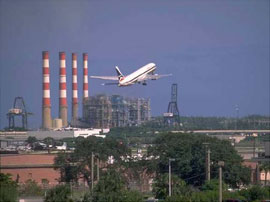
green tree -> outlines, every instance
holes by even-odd
[[[96,186],[95,186],[93,191],[92,193],[88,193],[84,195],[83,202],[105,202],[103,201],[110,202],[142,202],[143,198],[140,193],[133,191],[131,191],[125,190],[125,183],[124,179],[119,172],[118,172],[113,169],[108,169],[107,172],[103,174],[100,180]]]
[[[72,202],[73,200],[71,198],[71,191],[69,187],[70,186],[64,185],[57,185],[57,186],[49,190],[46,194],[45,198],[45,202]]]
[[[217,179],[213,179],[211,180],[204,183],[206,184],[203,184],[200,190],[205,191],[215,191],[219,190],[219,180]],[[224,182],[222,185],[222,189],[225,190],[229,189],[228,188],[226,184]]]
[[[184,196],[180,195],[174,195],[170,197],[168,197],[163,201],[166,202],[192,202],[192,199],[189,197]]]
[[[125,190],[121,192],[121,201],[124,202],[143,202],[143,197],[141,193],[137,191],[131,191]]]
[[[16,182],[15,182],[11,179],[11,175],[9,174],[0,173],[0,201],[3,202],[15,202],[17,199],[17,186]]]
[[[162,174],[158,176],[155,179],[153,187],[153,193],[154,193],[156,198],[160,199],[164,199],[168,196],[169,192],[169,186],[168,182],[169,178],[168,174]],[[172,185],[172,195],[185,196],[189,196],[191,193],[191,191],[187,185],[186,187],[186,183],[176,175],[172,175],[171,177]]]
[[[106,172],[106,173],[100,180],[98,184],[95,187],[93,193],[93,202],[104,202],[102,201],[110,202],[114,202],[121,201],[121,192],[124,188],[124,181],[120,174],[114,170],[112,169],[111,169]]]
[[[217,202],[218,200],[218,191],[203,191],[199,192],[194,192],[191,197],[191,201],[198,202]]]
[[[239,191],[239,194],[244,197],[249,201],[261,200],[265,199],[269,199],[270,195],[270,187],[263,187],[265,188],[255,185],[257,186],[253,186],[247,189],[246,189]]]
[[[120,168],[122,173],[125,173],[125,180],[128,182],[137,182],[141,184],[142,185],[143,184],[145,179],[155,171],[155,164],[150,160],[145,158],[145,155],[142,159],[134,158],[128,158],[128,160],[124,162]]]
[[[244,196],[240,195],[239,191],[232,192],[226,191],[224,192],[223,193],[223,198],[224,200],[231,199],[235,199],[242,200],[244,202],[248,201],[247,200]]]
[[[60,182],[68,182],[77,181],[77,168],[72,163],[76,161],[72,159],[73,156],[69,153],[64,153],[60,152],[54,160],[54,165],[56,170],[60,170]]]
[[[41,188],[42,187],[38,186],[38,184],[33,180],[30,179],[26,181],[20,188],[20,195],[29,196],[41,196],[43,193]]]
[[[67,182],[72,181],[76,181],[78,176],[83,176],[89,186],[91,183],[91,159],[92,153],[98,156],[100,160],[106,162],[109,156],[113,156],[115,163],[113,166],[121,166],[122,158],[127,156],[129,153],[127,146],[123,142],[119,142],[112,138],[105,138],[105,139],[92,136],[87,138],[77,138],[75,142],[75,149],[74,153],[69,154],[65,154],[61,153],[55,158],[55,163],[56,169],[60,169],[61,173],[61,177],[62,181],[66,181]]]
[[[219,140],[218,139],[199,134],[186,134],[164,133],[157,137],[152,148],[149,148],[149,156],[152,156],[156,157],[157,173],[168,173],[168,159],[173,158],[177,159],[172,164],[173,173],[178,175],[180,178],[185,180],[187,184],[191,184],[197,186],[199,186],[203,184],[205,180],[205,149],[203,143],[206,142],[210,143],[211,155],[211,161],[213,161],[213,165],[211,167],[211,178],[218,178],[218,168],[217,161],[224,161],[225,165],[223,169],[225,183],[233,187],[237,187],[241,184],[249,184],[250,180],[250,169],[246,167],[242,166],[242,159],[231,145],[229,141]]]
[[[36,137],[32,136],[29,136],[26,141],[26,142],[32,146],[33,146],[34,143],[38,141]]]
[[[55,144],[55,140],[51,137],[45,137],[47,138],[43,139],[43,141],[47,146],[48,147],[50,145],[54,146]]]

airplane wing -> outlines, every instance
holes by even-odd
[[[172,74],[167,74],[161,75],[155,74],[151,75],[153,74],[147,74],[144,79],[147,80],[155,80],[159,79],[163,77],[172,76]]]
[[[105,86],[108,85],[118,85],[120,83],[102,83],[101,85]]]
[[[107,80],[111,80],[118,81],[118,76],[90,76],[90,78],[98,79]]]

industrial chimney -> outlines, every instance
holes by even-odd
[[[43,66],[43,90],[42,109],[42,128],[45,129],[50,129],[52,128],[51,111],[50,92],[50,81],[49,62],[49,55],[48,51],[44,51],[42,52]]]
[[[62,119],[63,127],[65,127],[68,125],[67,118],[67,101],[66,84],[66,57],[65,52],[60,52],[59,55],[60,62],[59,77],[59,118]]]
[[[76,53],[72,53],[72,121],[76,126],[76,122],[78,118],[78,93],[77,76],[77,55]]]
[[[85,111],[84,107],[86,103],[86,102],[88,99],[88,55],[87,53],[83,53],[83,117],[85,117]]]

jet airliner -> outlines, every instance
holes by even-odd
[[[101,84],[104,85],[118,85],[119,87],[128,86],[132,85],[136,83],[144,85],[148,85],[146,83],[147,80],[156,80],[162,77],[171,76],[171,74],[162,75],[154,74],[155,69],[157,68],[155,64],[154,63],[150,63],[140,68],[134,72],[126,76],[123,75],[120,70],[117,66],[115,68],[118,76],[90,76],[90,78],[98,79],[109,80],[117,81],[119,82],[107,83]]]

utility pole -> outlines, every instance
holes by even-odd
[[[256,185],[260,185],[260,175],[259,162],[258,162],[256,166]]]
[[[219,170],[219,202],[222,202],[222,168],[224,165],[224,161],[220,161],[218,162]]]
[[[94,155],[92,151],[91,156],[91,189],[93,192],[94,184]]]
[[[238,128],[238,124],[239,114],[239,108],[238,104],[235,105],[236,117],[235,126],[235,130],[239,129]]]
[[[169,196],[173,195],[172,194],[171,180],[171,161],[175,161],[175,159],[169,158]]]
[[[205,144],[206,152],[206,159],[205,163],[206,171],[206,181],[210,181],[211,177],[210,171],[211,167],[209,166],[211,166],[210,153],[211,153],[210,150],[209,143],[203,143],[204,146]]]
[[[253,141],[254,139],[253,144],[253,158],[255,158],[256,152],[256,136],[257,135],[253,134]]]
[[[97,156],[97,182],[99,182],[99,176],[100,178],[99,173],[99,156]]]
[[[72,182],[70,182],[69,185],[70,185],[71,197],[72,199],[73,197],[73,193],[72,186]]]

